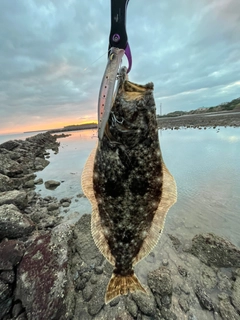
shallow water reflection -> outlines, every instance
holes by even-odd
[[[213,232],[226,238],[240,247],[240,183],[239,179],[240,173],[240,128],[222,128],[205,130],[189,129],[183,129],[175,131],[169,130],[159,132],[162,153],[167,167],[176,179],[178,190],[178,201],[170,210],[167,216],[164,232],[181,235],[185,238],[190,238],[194,235],[201,232]],[[72,203],[68,212],[63,214],[68,218],[78,219],[82,214],[91,212],[91,208],[87,199],[77,197],[82,191],[80,183],[81,174],[87,157],[97,142],[95,130],[74,131],[70,137],[60,139],[60,146],[58,155],[51,153],[50,165],[37,175],[44,180],[55,179],[64,182],[55,190],[47,190],[42,184],[36,189],[44,196],[52,195],[60,199],[64,197],[72,197]]]

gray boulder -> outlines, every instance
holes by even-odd
[[[49,166],[50,161],[47,160],[39,157],[36,157],[34,164],[35,166],[35,170],[40,171],[44,169],[48,164]]]
[[[9,191],[13,189],[14,184],[12,179],[7,176],[0,173],[0,192]]]
[[[192,246],[191,253],[197,257],[201,261],[206,264],[210,266],[223,267],[240,267],[240,249],[235,246],[230,242],[214,234],[200,234],[195,236],[192,240]]]
[[[2,271],[9,271],[13,270],[14,267],[18,265],[19,261],[20,262],[25,250],[24,243],[20,241],[16,240],[3,240],[0,244],[0,268],[1,274],[2,276]],[[11,282],[11,278],[9,282],[10,284]]]
[[[158,269],[153,271],[148,274],[148,284],[153,293],[157,293],[161,296],[167,295],[171,295],[172,294],[173,286],[171,276],[171,271],[168,269],[164,267],[162,267]]]
[[[21,262],[18,268],[15,300],[20,300],[26,311],[27,319],[31,320],[54,319],[64,320],[69,318],[68,309],[70,313],[73,308],[72,304],[73,300],[72,296],[74,293],[71,282],[68,276],[68,264],[69,252],[68,241],[71,240],[71,229],[68,225],[62,224],[53,229],[51,234],[47,233],[38,236],[27,249]]]
[[[222,319],[227,320],[239,320],[240,318],[240,316],[234,308],[229,299],[225,299],[221,301],[220,300],[219,310],[222,317]]]
[[[147,315],[148,316],[154,316],[156,313],[157,312],[156,307],[156,303],[153,295],[151,294],[147,294],[147,295],[144,293],[139,291],[135,291],[137,292],[132,293],[132,297],[136,304],[143,314]]]
[[[45,188],[48,189],[54,189],[58,187],[61,183],[59,181],[53,180],[47,180],[49,181],[45,181]]]
[[[10,191],[2,192],[0,195],[0,206],[4,204],[13,204],[17,206],[18,208],[22,209],[26,208],[28,202],[27,193],[23,191],[15,190]]]
[[[5,142],[1,144],[0,145],[0,149],[5,149],[11,151],[18,147],[19,146],[19,142],[15,140],[10,140]]]
[[[11,204],[5,204],[1,206],[0,207],[0,240],[6,237],[7,238],[13,239],[28,235],[34,230],[35,226],[32,221],[25,217],[18,209],[15,205]]]
[[[8,153],[10,152],[3,152],[1,153],[0,154],[0,173],[6,175],[10,177],[14,177],[17,176],[23,172],[23,170],[21,166],[18,162],[11,159]]]

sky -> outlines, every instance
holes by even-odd
[[[97,104],[100,85],[107,61],[107,53],[110,28],[110,0],[0,0],[0,133],[48,129],[97,120]],[[132,68],[128,79],[139,84],[154,83],[154,96],[158,114],[162,103],[162,114],[178,110],[190,110],[202,107],[210,107],[240,97],[240,0],[130,0],[127,11],[127,32],[133,60]],[[127,60],[124,56],[122,64],[127,65]]]

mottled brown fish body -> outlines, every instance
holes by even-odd
[[[82,178],[82,184],[84,192],[91,202],[93,211],[91,225],[93,237],[97,246],[103,254],[114,266],[113,274],[108,286],[105,298],[106,303],[110,301],[119,295],[138,290],[146,292],[135,275],[132,267],[148,254],[156,244],[163,229],[165,217],[169,208],[176,200],[176,189],[175,182],[163,163],[158,138],[158,131],[155,105],[153,97],[153,83],[144,86],[140,86],[124,80],[120,85],[102,140],[98,142],[97,148],[90,156],[85,167]]]

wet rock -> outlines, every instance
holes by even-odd
[[[180,285],[180,287],[181,291],[188,295],[190,294],[190,289],[188,284],[186,283],[184,283]]]
[[[70,206],[70,202],[64,202],[60,205],[62,205],[62,207],[69,207]]]
[[[102,274],[103,272],[103,267],[101,266],[97,266],[95,269],[96,274]]]
[[[200,234],[195,236],[192,240],[192,246],[191,253],[200,259],[204,263],[211,266],[224,267],[240,267],[240,250],[230,242],[216,235],[212,234]]]
[[[7,176],[0,173],[0,192],[9,191],[13,189],[14,187],[14,183],[12,179]]]
[[[227,294],[223,292],[219,294],[218,295],[219,300],[224,300],[229,298]]]
[[[12,314],[14,318],[17,318],[20,314],[21,313],[23,312],[23,308],[21,302],[16,302],[18,303],[15,303],[12,310]]]
[[[77,290],[83,290],[85,288],[87,281],[88,280],[84,278],[80,278],[78,279],[77,280],[75,286]]]
[[[201,277],[201,281],[204,287],[208,289],[213,289],[217,284],[217,278],[216,274],[213,269],[207,266],[204,266],[202,272]]]
[[[16,240],[3,240],[0,244],[0,270],[6,271],[10,271],[20,262],[23,255],[25,251],[25,247],[23,243],[23,242]]]
[[[240,277],[238,277],[235,282],[233,286],[232,299],[232,303],[240,315]]]
[[[43,179],[41,178],[39,178],[35,180],[34,183],[36,185],[44,184],[43,183]]]
[[[133,293],[132,294],[132,298],[135,302],[138,307],[141,311],[143,313],[146,315],[150,316],[154,316],[154,315],[156,312],[156,305],[155,301],[154,296],[149,294],[147,295],[142,292],[138,291],[137,291]]]
[[[200,285],[197,285],[195,291],[195,293],[198,299],[201,306],[209,311],[214,310],[214,306],[212,301],[210,297],[207,295],[203,288],[200,287]]]
[[[37,237],[28,248],[18,268],[17,275],[17,279],[15,299],[21,300],[27,314],[28,320],[53,319],[67,319],[67,311],[68,301],[72,301],[72,285],[67,275],[67,270],[69,251],[68,242],[71,238],[71,229],[68,225],[62,224],[52,230],[52,233],[46,233]]]
[[[20,314],[16,319],[17,320],[28,320],[26,313],[27,312],[24,312]]]
[[[105,304],[104,297],[107,285],[109,280],[105,277],[101,277],[93,293],[93,295],[91,299],[91,303],[88,304],[88,311],[91,316],[94,316],[98,314]]]
[[[15,275],[14,271],[10,270],[12,271],[0,271],[0,281],[1,279],[4,283],[13,284],[13,283],[15,279]]]
[[[188,273],[187,269],[182,266],[179,265],[178,267],[178,271],[181,276],[183,277],[187,277]]]
[[[137,305],[131,298],[127,297],[126,302],[126,307],[127,309],[130,314],[131,315],[135,318],[136,318],[138,313],[138,309]]]
[[[120,301],[120,297],[119,296],[117,297],[110,302],[110,306],[113,307],[115,307],[117,304],[118,306],[118,304]]]
[[[171,276],[171,271],[168,269],[164,267],[162,267],[158,269],[153,271],[148,274],[148,284],[153,293],[157,293],[161,296],[167,295],[171,295],[172,293],[173,288]]]
[[[193,314],[189,314],[188,319],[189,320],[201,320],[199,319]]]
[[[58,187],[61,183],[59,181],[53,180],[47,180],[49,181],[45,181],[45,188],[48,189],[54,189]]]
[[[163,259],[162,261],[162,265],[166,267],[167,265],[168,267],[169,261],[167,259]]]
[[[10,177],[15,177],[22,173],[23,171],[23,170],[21,166],[18,162],[11,159],[9,153],[10,152],[1,152],[0,150],[0,173],[4,175],[6,175]]]
[[[91,297],[92,299],[93,293],[93,287],[89,284],[83,289],[82,293],[83,295],[83,299],[86,301],[90,301]]]
[[[47,211],[52,211],[60,209],[59,208],[59,207],[58,203],[50,203],[47,209],[49,210]]]
[[[49,166],[50,161],[47,160],[43,158],[36,157],[35,159],[34,166],[35,164],[35,169],[36,171],[40,171],[44,169],[48,164]]]
[[[78,253],[82,260],[89,266],[99,266],[104,259],[96,246],[94,242],[90,231],[91,217],[90,215],[86,214],[79,219],[79,220],[76,224],[74,229],[75,245],[75,249]],[[105,292],[106,287],[103,291]]]
[[[175,249],[178,251],[181,245],[181,243],[179,239],[171,234],[168,234],[169,238],[170,238]]]
[[[190,308],[189,309],[189,304],[187,299],[183,297],[182,297],[180,298],[179,298],[178,302],[182,310],[186,313],[188,312]]]
[[[15,190],[11,191],[2,192],[0,195],[0,206],[4,205],[5,204],[15,204],[18,208],[23,209],[27,207],[28,200],[27,197],[27,193],[23,191]]]
[[[0,280],[0,317],[1,317],[0,319],[3,319],[4,316],[9,313],[9,312],[11,308],[12,303],[12,299],[11,295],[12,289],[9,285],[5,283]]]
[[[219,311],[221,315],[223,320],[239,320],[240,318],[240,316],[234,308],[228,299],[220,301],[219,307]]]
[[[76,307],[74,313],[74,319],[79,320],[77,319],[81,320],[79,319],[87,320],[91,320],[93,319],[91,315],[88,314],[90,313],[88,313],[86,305],[83,303],[79,303],[79,301],[76,305]]]
[[[163,308],[160,310],[161,314],[165,320],[177,320],[178,318],[175,313],[170,310],[166,308]]]
[[[24,184],[24,188],[34,188],[35,185],[34,180],[30,180],[28,181]]]
[[[10,295],[11,291],[11,287],[7,284],[0,280],[0,302],[1,302],[7,299]]]
[[[71,198],[65,197],[61,199],[60,202],[61,203],[67,202],[71,203]]]
[[[219,280],[217,286],[220,289],[218,290],[224,291],[228,291],[232,290],[232,282],[227,275],[220,271],[218,271],[217,274]]]
[[[34,230],[35,226],[33,222],[22,214],[15,205],[11,204],[6,204],[1,206],[0,207],[0,240],[6,237],[12,239],[17,238],[28,235]]]
[[[18,147],[19,146],[19,142],[15,140],[10,140],[5,142],[1,144],[0,145],[0,149],[5,149],[11,151]]]

